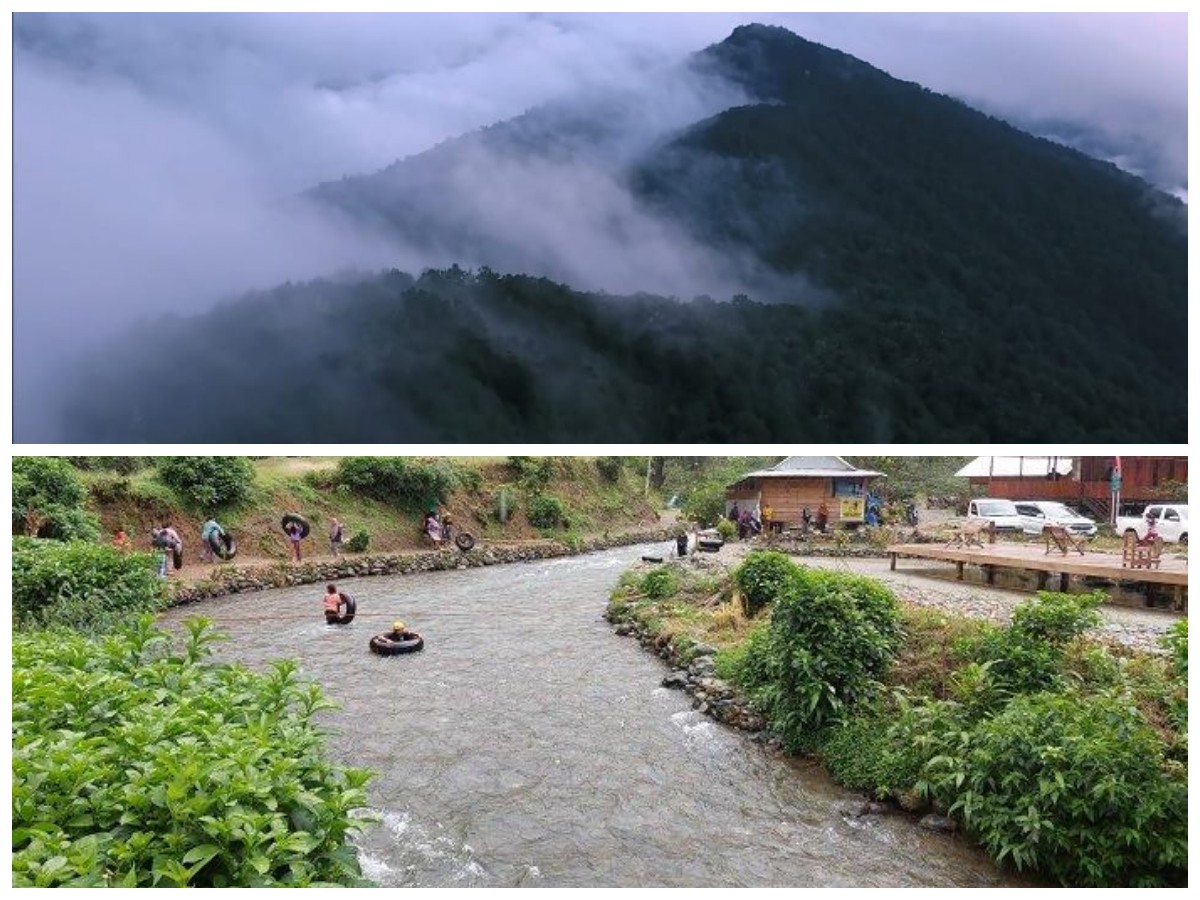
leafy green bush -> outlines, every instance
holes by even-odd
[[[1186,680],[1188,672],[1188,647],[1187,643],[1188,627],[1188,619],[1182,619],[1174,624],[1160,640],[1160,644],[1171,654],[1172,662],[1176,673]]]
[[[789,582],[798,571],[798,567],[785,555],[776,551],[753,551],[734,573],[734,579],[744,598],[744,611],[748,617],[754,616],[759,610],[773,602],[787,587]]]
[[[1088,595],[1077,595],[1040,591],[1035,599],[1020,603],[1014,611],[1011,628],[1017,634],[1023,637],[1047,642],[1057,646],[1062,646],[1088,629],[1098,626],[1102,620],[1096,609],[1106,600],[1105,595],[1098,591]]]
[[[220,508],[238,503],[247,498],[254,483],[255,473],[252,465],[246,457],[223,456],[185,456],[181,457],[160,457],[157,462],[157,477],[175,492],[186,505],[211,514]]]
[[[350,539],[347,543],[347,548],[350,552],[359,553],[367,552],[370,540],[370,534],[365,530],[358,530]]]
[[[508,458],[508,465],[514,477],[529,492],[538,493],[548,486],[554,474],[554,459],[550,457],[539,457],[513,456]]]
[[[534,527],[547,529],[556,527],[565,521],[566,516],[564,504],[557,498],[551,495],[535,495],[528,500],[527,509],[527,516],[530,522]]]
[[[88,633],[100,633],[129,620],[131,616],[161,608],[165,603],[165,587],[157,576],[154,558],[148,554],[122,552],[109,546],[80,542],[63,542],[17,537],[13,541],[12,607],[17,628],[65,627]]]
[[[731,541],[737,533],[736,525],[727,519],[722,518],[717,521],[716,529],[725,542]]]
[[[68,462],[76,468],[85,471],[111,471],[123,475],[129,475],[148,467],[153,463],[153,459],[149,457],[133,456],[86,456],[84,457],[67,457]]]
[[[204,661],[211,635],[205,622],[189,622],[189,636],[181,653],[148,617],[101,642],[59,632],[13,636],[12,865],[14,887],[87,886],[295,886],[364,884],[349,835],[361,825],[349,814],[365,804],[366,772],[332,765],[322,757],[323,739],[313,714],[329,706],[317,685],[297,682],[295,662],[278,662],[265,672]]]
[[[610,483],[615,483],[619,480],[624,464],[622,457],[600,457],[595,460],[595,464],[603,480]]]
[[[1103,594],[1073,595],[1040,591],[1035,598],[1018,605],[1014,611],[1012,625],[1006,628],[990,628],[983,631],[966,650],[967,655],[986,668],[978,672],[970,703],[979,709],[987,696],[993,699],[995,709],[1013,695],[1063,689],[1064,650],[1070,641],[1101,621],[1095,609],[1103,600]]]
[[[681,511],[685,519],[707,527],[715,524],[720,527],[719,523],[724,521],[725,497],[725,488],[723,484],[712,482],[699,484],[689,492],[683,503]]]
[[[99,520],[83,508],[87,493],[75,470],[65,459],[53,457],[13,457],[12,520],[13,532],[44,538],[63,540],[95,540],[100,534]]]
[[[836,572],[797,568],[775,600],[767,638],[751,645],[739,673],[743,685],[791,751],[813,749],[821,729],[845,720],[853,706],[874,696],[878,682],[899,645],[899,607],[893,594],[883,584],[868,578]]]
[[[842,726],[826,730],[819,752],[823,765],[838,782],[850,789],[870,793],[880,799],[906,797],[918,782],[923,761],[910,745],[895,740],[888,734],[894,718],[880,708],[867,707],[856,711]]]
[[[962,733],[958,750],[932,758],[926,769],[931,790],[998,861],[1047,874],[1066,886],[1146,886],[1187,884],[1187,770],[1166,762],[1163,741],[1118,691],[1096,695],[1039,693],[1015,698],[997,715]]]
[[[396,505],[409,512],[421,512],[444,503],[459,481],[457,468],[449,461],[426,462],[400,457],[345,457],[339,461],[337,469],[337,482],[348,486],[356,494]]]
[[[680,585],[679,573],[672,567],[660,567],[650,571],[640,580],[639,591],[647,597],[653,600],[661,600],[679,593]]]

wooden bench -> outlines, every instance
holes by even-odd
[[[1054,544],[1065,557],[1072,548],[1082,555],[1086,554],[1081,541],[1074,537],[1064,526],[1048,524],[1043,527],[1043,535],[1046,547],[1045,553],[1048,555],[1051,551],[1051,545]]]
[[[1161,536],[1156,535],[1151,540],[1144,542],[1139,540],[1134,532],[1128,531],[1124,536],[1122,547],[1122,567],[1135,568],[1158,568],[1160,565],[1163,543]]]
[[[994,543],[995,537],[995,530],[991,522],[980,520],[966,522],[960,525],[956,532],[946,544],[946,548],[956,546],[968,547],[973,546],[983,549],[982,535],[986,533],[989,538],[989,543]]]

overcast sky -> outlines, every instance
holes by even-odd
[[[682,58],[724,38],[737,24],[758,21],[780,24],[810,39],[852,54],[890,73],[1017,121],[1056,120],[1092,129],[1115,149],[1108,155],[1185,197],[1187,181],[1187,22],[1185,14],[545,13],[16,15],[13,20],[14,328],[17,381],[35,379],[55,362],[45,346],[72,353],[64,316],[77,323],[70,332],[94,337],[154,310],[194,311],[225,295],[352,267],[420,267],[422,262],[286,200],[319,181],[368,172],[566,93],[652,83]]]

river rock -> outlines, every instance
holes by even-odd
[[[633,627],[629,622],[624,622],[617,625],[616,630],[616,634],[620,636],[629,636],[633,631]]]
[[[668,674],[662,679],[661,684],[663,687],[684,689],[687,684],[687,679],[684,673],[676,671]]]
[[[940,833],[955,833],[958,829],[958,822],[945,816],[934,814],[928,814],[919,819],[918,826],[923,829]]]
[[[695,657],[702,658],[712,657],[718,652],[718,648],[704,643],[696,643],[692,648]],[[703,660],[697,659],[698,664]]]

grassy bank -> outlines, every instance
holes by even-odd
[[[715,672],[753,706],[787,750],[815,757],[844,785],[911,810],[949,815],[999,863],[1074,886],[1185,886],[1187,878],[1187,667],[1186,620],[1172,631],[1165,654],[1141,653],[1089,639],[1097,598],[1045,593],[1019,607],[1007,628],[906,605],[872,579],[799,567],[779,553],[753,553],[732,573],[675,563],[627,572],[610,599],[609,618],[656,637],[653,646],[670,646],[684,662],[697,644],[716,646]]]
[[[441,497],[435,490],[416,497],[389,496],[380,491],[368,492],[349,485],[341,475],[340,459],[332,457],[279,457],[250,460],[253,476],[243,499],[222,505],[197,503],[163,482],[158,469],[152,466],[128,474],[92,468],[78,473],[87,491],[86,508],[96,515],[105,536],[122,529],[132,538],[134,549],[150,550],[149,532],[153,526],[170,521],[183,538],[187,563],[196,562],[201,523],[212,514],[238,538],[239,560],[283,561],[291,553],[278,521],[285,512],[301,513],[312,525],[312,533],[302,546],[307,556],[329,555],[325,534],[334,516],[344,523],[346,540],[361,532],[368,536],[367,550],[379,554],[428,548],[420,530],[422,508],[435,506],[449,514],[459,527],[488,542],[501,543],[553,538],[569,543],[582,537],[631,529],[658,522],[658,496],[644,494],[643,461],[626,464],[619,459],[575,457],[527,461],[519,458],[471,457],[408,460],[411,466],[432,469],[445,476],[449,485]]]

